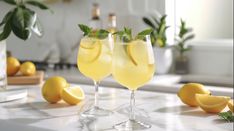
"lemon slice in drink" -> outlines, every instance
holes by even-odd
[[[134,65],[136,66],[140,64],[147,64],[149,63],[148,58],[147,45],[144,41],[140,40],[135,40],[137,41],[133,41],[127,45],[127,53],[129,57],[129,58]]]
[[[196,94],[196,99],[198,104],[205,112],[212,113],[218,113],[222,111],[227,105],[230,99],[230,97],[222,96],[212,96],[204,94]]]
[[[79,55],[79,59],[82,59],[82,61],[91,63],[97,60],[101,54],[102,50],[102,46],[101,41],[100,41],[96,39],[91,39],[90,37],[90,40],[85,40],[81,41],[80,50],[81,48]]]
[[[84,100],[85,96],[84,92],[83,92],[82,88],[78,87],[71,87],[67,88],[64,88],[62,92],[62,95],[61,96],[64,101],[69,104],[72,105],[78,104],[80,101]]]

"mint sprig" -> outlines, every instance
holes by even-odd
[[[87,26],[82,24],[78,24],[78,25],[81,30],[81,32],[82,30],[84,34],[83,35],[83,36],[87,36],[88,35],[92,32],[92,28],[91,28]]]
[[[93,28],[86,26],[88,25],[78,24],[79,27],[83,33],[83,36],[94,37],[94,38],[105,39],[107,36],[108,38],[109,32],[106,30],[102,29],[96,30],[91,29]]]
[[[137,39],[144,40],[146,35],[150,35],[153,30],[151,29],[147,29],[140,32],[134,37],[132,35],[132,30],[130,28],[126,28],[126,27],[121,31],[115,32],[113,35],[117,34],[120,38],[122,40],[125,42],[129,42]]]
[[[223,112],[218,114],[221,118],[228,122],[234,122],[234,116],[233,116],[231,111],[227,111],[229,112]]]

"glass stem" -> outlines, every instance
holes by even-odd
[[[98,81],[94,81],[95,89],[95,96],[94,107],[97,108],[98,107],[98,103],[99,93],[98,95],[99,90],[99,86],[100,82]]]
[[[130,114],[129,119],[131,120],[135,120],[135,111],[134,113],[135,109],[135,92],[133,89],[131,92],[130,105]]]

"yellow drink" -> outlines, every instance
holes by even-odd
[[[84,37],[81,41],[77,59],[77,64],[80,71],[83,74],[87,77],[88,77],[96,81],[99,81],[111,74],[112,58],[112,48],[109,40],[107,39],[100,39],[88,37]]]
[[[134,40],[136,41],[132,41],[129,43],[116,43],[115,45],[113,57],[114,62],[113,63],[113,75],[116,80],[121,84],[125,86],[129,89],[131,90],[135,90],[140,87],[142,86],[152,78],[155,70],[153,54],[151,45],[147,44],[148,43],[142,40]]]

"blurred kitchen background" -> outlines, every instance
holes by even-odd
[[[93,3],[98,3],[100,7],[100,16],[104,27],[107,26],[108,17],[109,13],[115,13],[117,20],[117,28],[120,29],[125,26],[133,28],[134,32],[137,32],[148,27],[141,18],[153,16],[159,17],[165,14],[167,15],[167,25],[171,27],[167,31],[168,45],[175,45],[174,34],[178,33],[181,18],[186,21],[187,26],[193,28],[193,33],[195,34],[195,38],[187,43],[193,49],[187,52],[187,54],[189,61],[189,73],[185,75],[175,74],[175,66],[176,51],[173,51],[173,61],[170,65],[169,71],[158,74],[159,77],[154,79],[152,83],[164,83],[168,84],[176,81],[183,82],[196,81],[214,86],[229,87],[216,90],[222,90],[221,92],[230,92],[233,88],[233,0],[95,0],[47,0],[45,1],[54,12],[54,14],[34,8],[38,14],[43,25],[44,31],[44,35],[41,39],[33,35],[28,41],[23,41],[17,38],[13,34],[7,41],[7,49],[16,57],[22,61],[31,60],[38,63],[38,67],[47,71],[46,73],[47,77],[51,75],[63,75],[71,82],[76,82],[93,83],[90,81],[84,82],[86,78],[82,77],[76,68],[77,49],[82,33],[78,27],[78,23],[88,24],[90,22],[92,13]],[[0,4],[0,19],[2,19],[4,15],[11,7],[11,6],[2,2]],[[111,79],[107,79],[103,85],[109,86],[113,84]],[[168,92],[174,89],[169,88]],[[154,55],[158,55],[156,51]],[[157,63],[158,67],[161,63]]]

